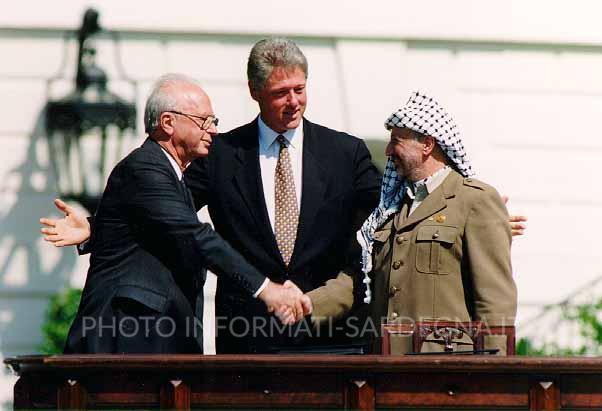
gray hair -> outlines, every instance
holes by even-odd
[[[185,83],[199,85],[197,81],[185,75],[176,73],[170,73],[162,76],[156,81],[146,102],[144,117],[145,132],[150,135],[158,126],[161,113],[166,111],[179,110],[177,98],[174,94],[170,92],[170,86],[177,84]]]
[[[259,91],[263,88],[274,67],[300,68],[304,72],[306,79],[308,75],[308,64],[305,56],[293,41],[285,38],[268,38],[257,42],[253,47],[248,58],[247,71],[248,80],[252,89]]]

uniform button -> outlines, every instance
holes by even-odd
[[[398,316],[399,315],[395,312],[394,312],[392,313],[391,314],[391,319],[395,320]]]
[[[398,260],[394,262],[392,266],[394,267],[392,268],[396,270],[399,269],[402,265],[403,267],[403,261],[399,260]]]
[[[396,243],[399,244],[403,243],[405,239],[404,236],[397,236],[396,239]]]
[[[432,237],[434,238],[432,239],[436,239],[439,238],[439,233],[435,232],[437,233],[434,233]]]
[[[393,286],[391,286],[390,289],[390,297],[392,297],[400,290],[397,287]]]

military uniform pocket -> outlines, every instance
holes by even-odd
[[[457,227],[436,225],[422,226],[418,230],[416,240],[416,268],[418,272],[429,274],[437,274],[441,275],[450,274],[453,270],[453,258],[451,249],[456,240],[458,231]]]
[[[373,247],[372,254],[375,261],[384,261],[384,258],[390,250],[390,243],[389,239],[391,235],[391,227],[381,231],[376,231],[373,235]]]

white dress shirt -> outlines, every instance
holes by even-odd
[[[163,152],[166,156],[173,168],[177,176],[179,181],[181,181],[183,177],[183,174],[179,166],[175,160],[168,152],[166,152],[168,151],[161,146]]]
[[[279,155],[280,146],[276,139],[281,134],[288,142],[288,149],[291,162],[298,208],[300,211],[302,187],[302,163],[303,141],[303,122],[296,129],[288,130],[283,133],[278,133],[274,131],[265,124],[263,120],[259,116],[258,120],[259,140],[259,159],[264,196],[269,218],[273,232],[275,228],[275,175],[276,167]]]

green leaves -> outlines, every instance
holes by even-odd
[[[516,349],[517,355],[542,356],[597,356],[602,355],[602,298],[595,302],[572,305],[564,304],[559,307],[560,311],[560,322],[570,322],[574,324],[580,336],[582,337],[580,346],[574,347],[563,347],[555,342],[550,343],[546,342],[540,346],[535,346],[529,338],[521,338],[517,343]]]
[[[47,354],[62,354],[68,332],[77,312],[81,298],[82,290],[74,288],[69,288],[52,297],[50,300],[45,322],[42,327],[44,342],[39,348],[42,353]]]

